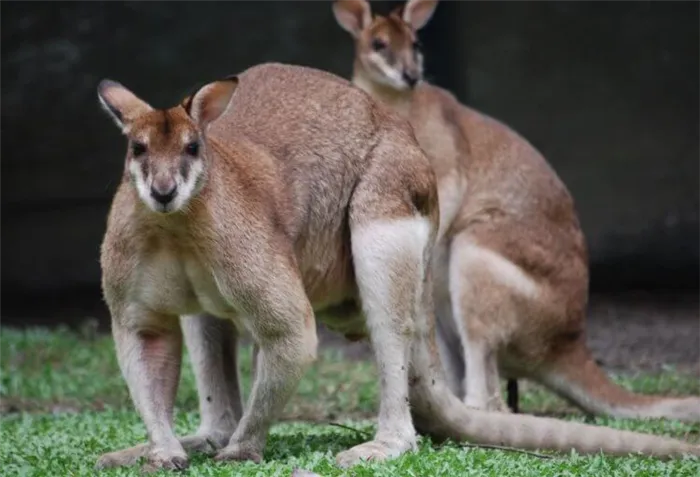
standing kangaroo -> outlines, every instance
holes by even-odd
[[[662,456],[700,453],[699,447],[679,440],[535,417],[482,412],[468,409],[446,387],[435,346],[431,296],[430,263],[438,229],[439,209],[434,171],[414,138],[409,124],[339,77],[315,69],[264,63],[231,78],[206,84],[182,104],[165,110],[155,109],[118,83],[103,79],[98,88],[99,100],[129,140],[124,175],[112,204],[101,252],[103,294],[110,311],[118,361],[134,403],[145,424],[149,443],[101,456],[97,467],[131,464],[144,455],[152,468],[182,469],[188,465],[186,450],[215,447],[217,460],[261,460],[269,428],[292,395],[307,365],[315,359],[317,343],[315,317],[337,320],[348,335],[370,338],[380,374],[381,397],[376,438],[337,455],[338,465],[349,466],[365,459],[387,459],[416,448],[415,422],[432,435],[522,447],[622,454],[641,452]],[[183,339],[179,316],[195,373],[203,421],[195,435],[177,439],[172,424]],[[236,366],[236,328],[247,328],[260,351],[251,394],[243,410]]]
[[[411,0],[387,16],[373,16],[366,0],[339,0],[332,5],[336,19],[355,39],[355,56],[352,82],[409,120],[421,147],[429,155],[437,175],[441,231],[434,263],[434,301],[438,321],[437,342],[450,387],[469,406],[481,409],[507,411],[500,392],[499,371],[511,379],[523,377],[538,381],[590,413],[630,418],[665,417],[693,422],[700,421],[700,399],[636,395],[614,384],[597,365],[586,345],[585,322],[588,293],[587,250],[571,196],[560,179],[538,151],[511,129],[495,120],[460,104],[451,93],[423,81],[423,57],[416,33],[428,22],[437,4],[437,0]]]

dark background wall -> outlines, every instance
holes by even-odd
[[[574,195],[591,250],[594,289],[636,287],[698,289],[699,205],[699,70],[698,2],[549,2],[467,3],[464,8],[470,104],[508,121],[544,152]]]
[[[594,291],[633,288],[698,290],[699,252],[699,53],[698,2],[449,2],[440,3],[433,21],[421,34],[428,53],[427,72],[433,81],[454,91],[463,101],[512,125],[543,152],[574,194],[590,247]],[[170,106],[196,84],[239,71],[265,60],[309,65],[350,77],[353,48],[349,36],[335,24],[329,2],[5,2],[1,3],[2,94],[1,229],[3,317],[69,315],[84,306],[100,306],[98,252],[109,204],[122,168],[125,141],[98,106],[95,89],[101,77],[116,79],[157,106]],[[384,12],[401,2],[377,2],[374,9]]]

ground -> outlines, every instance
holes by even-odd
[[[608,369],[623,371],[658,371],[669,365],[700,376],[700,316],[698,295],[689,293],[665,293],[620,292],[613,294],[597,294],[591,297],[588,313],[587,330],[588,344],[598,361]],[[362,357],[369,356],[370,349],[366,342],[350,343],[341,336],[325,332],[321,337],[327,344],[340,349],[349,357]]]
[[[286,408],[282,422],[273,428],[263,464],[215,464],[204,456],[194,456],[188,475],[290,475],[294,468],[309,469],[323,476],[348,475],[440,475],[457,471],[461,475],[590,475],[691,476],[700,473],[700,461],[688,459],[665,462],[636,457],[615,458],[569,456],[553,459],[507,451],[470,448],[451,443],[437,445],[424,438],[418,452],[384,464],[366,464],[343,474],[334,464],[334,454],[366,439],[373,433],[378,394],[375,370],[364,345],[347,345],[331,333],[323,332],[321,357],[304,378],[295,397]],[[116,362],[110,336],[99,333],[89,323],[74,330],[37,328],[25,330],[3,327],[0,333],[0,426],[0,475],[47,476],[92,474],[92,467],[100,453],[140,442],[145,438],[144,426],[134,412]],[[619,383],[642,393],[699,394],[699,323],[696,299],[644,300],[637,296],[629,300],[593,300],[589,323],[589,341],[593,351]],[[536,385],[524,385],[521,401],[522,412],[555,415],[583,421],[584,415]],[[660,420],[645,421],[596,419],[595,423],[700,441],[700,426]],[[176,408],[178,433],[192,432],[197,426],[197,400],[190,365],[186,359]],[[245,393],[249,388],[249,348],[242,351]],[[139,475],[138,468],[107,471],[105,475]]]

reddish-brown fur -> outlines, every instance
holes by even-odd
[[[512,378],[525,377],[540,381],[590,412],[626,417],[663,416],[691,421],[700,421],[700,400],[696,398],[679,399],[635,395],[612,383],[596,364],[586,347],[585,326],[589,276],[586,245],[573,200],[564,184],[539,152],[507,125],[459,103],[451,93],[421,80],[414,88],[404,77],[421,78],[423,57],[416,47],[417,30],[426,24],[438,2],[434,0],[412,0],[387,16],[372,16],[366,0],[340,0],[333,5],[337,20],[355,39],[354,83],[410,120],[419,143],[431,159],[437,176],[441,210],[441,235],[438,242],[435,297],[443,359],[454,391],[463,395],[468,404],[485,409],[507,410],[500,395],[499,371]]]
[[[348,467],[364,459],[390,459],[417,447],[412,417],[435,436],[526,447],[622,454],[639,451],[662,456],[699,453],[698,447],[676,440],[530,416],[514,416],[470,410],[449,392],[444,382],[435,345],[430,266],[439,224],[439,202],[434,171],[415,139],[409,124],[339,77],[308,68],[268,63],[248,69],[237,77],[206,84],[183,104],[165,112],[155,110],[121,85],[103,80],[98,89],[100,100],[130,141],[125,176],[114,198],[101,251],[104,296],[112,316],[112,329],[121,370],[148,432],[150,443],[102,455],[98,467],[129,464],[146,455],[149,467],[179,469],[188,466],[187,450],[216,451],[216,460],[261,460],[269,429],[295,389],[307,365],[316,357],[316,318],[327,320],[334,306],[346,305],[343,327],[349,336],[367,335],[372,342],[380,376],[381,397],[376,438],[337,455],[338,464]],[[177,439],[171,423],[183,343],[180,320],[197,379],[202,421],[196,434]],[[247,329],[259,349],[252,393],[243,412],[234,358],[237,334],[232,324]],[[176,188],[166,197],[155,188],[158,176]]]

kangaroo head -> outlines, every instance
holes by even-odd
[[[339,24],[354,37],[356,44],[356,61],[373,82],[398,90],[408,90],[414,88],[423,78],[423,55],[417,35],[417,31],[424,27],[432,15],[437,5],[437,0],[409,0],[405,5],[394,10],[388,16],[372,15],[369,3],[365,0],[337,0],[333,6],[334,15]]]
[[[126,157],[125,172],[141,200],[148,208],[158,213],[172,213],[182,210],[203,186],[208,164],[206,134],[207,126],[226,110],[238,82],[237,77],[233,76],[223,80],[213,82],[204,86],[178,106],[167,109],[155,109],[119,83],[106,79],[100,82],[97,89],[99,101],[127,138],[128,142]]]

